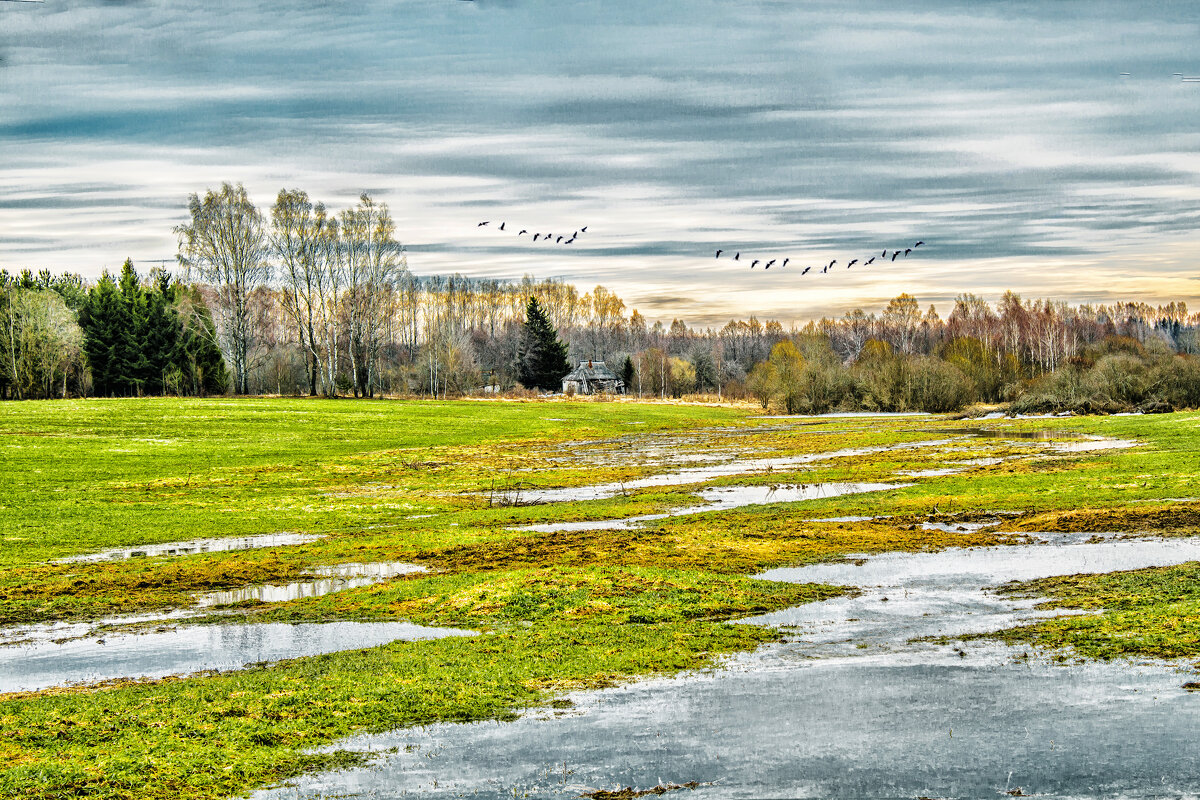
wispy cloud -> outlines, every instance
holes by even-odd
[[[651,316],[710,323],[745,314],[800,320],[879,302],[905,289],[944,304],[961,290],[1099,300],[1096,276],[1104,275],[1104,293],[1195,300],[1194,264],[1200,208],[1200,90],[1169,75],[1200,72],[1194,57],[1200,10],[1190,3],[925,2],[729,3],[707,0],[560,4],[546,0],[416,0],[329,4],[274,0],[248,4],[224,0],[186,7],[160,0],[103,2],[0,7],[0,266],[69,269],[92,275],[125,259],[171,257],[187,194],[227,180],[243,181],[264,207],[280,187],[300,187],[338,207],[366,188],[391,205],[415,270],[496,276],[553,275],[608,285]],[[793,266],[858,258],[921,238],[930,243],[914,259],[802,281]],[[558,232],[589,224],[587,241],[547,248],[473,227],[480,214]],[[750,274],[746,262],[714,261],[715,248],[793,260],[787,270]]]

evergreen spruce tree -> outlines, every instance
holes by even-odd
[[[126,395],[130,385],[128,380],[130,343],[130,323],[123,296],[111,276],[106,272],[88,294],[88,298],[80,313],[80,324],[84,334],[84,348],[92,375],[94,393],[100,396]]]
[[[570,370],[567,354],[567,345],[558,339],[557,332],[535,297],[530,297],[527,307],[524,329],[524,340],[521,354],[519,380],[525,387],[552,391],[560,388],[564,377]]]
[[[634,382],[636,376],[635,371],[635,367],[631,357],[627,355],[622,366],[622,379],[627,393],[631,392]]]
[[[148,299],[131,260],[127,259],[123,265],[118,285],[124,306],[126,334],[123,343],[125,350],[122,355],[125,366],[123,380],[129,394],[147,394],[148,384],[154,380],[154,370],[146,351],[148,312]]]

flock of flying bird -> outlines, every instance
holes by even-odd
[[[540,238],[545,243],[553,242],[557,244],[572,244],[580,234],[587,232],[587,226],[584,226],[569,234],[556,235],[552,233],[542,233],[538,232],[532,234],[532,241],[537,242]],[[512,231],[506,229],[506,222],[502,221],[496,229],[503,232],[510,233]],[[491,220],[478,222],[476,228],[488,226]],[[514,235],[521,236],[530,233],[528,229],[522,229]]]
[[[583,226],[569,235],[537,232],[532,234],[532,241],[536,243],[539,239],[546,243],[565,244],[572,244],[579,235],[587,232],[587,226]],[[846,264],[847,270],[860,263],[863,267],[871,265],[878,259],[889,259],[889,251],[885,248],[879,256],[873,256],[865,261],[855,258]],[[890,251],[890,261],[894,262],[900,256],[906,257],[916,249],[925,244],[924,240],[915,242],[911,247]],[[820,269],[820,274],[826,274],[839,262],[835,259]],[[507,229],[507,222],[503,220],[495,230],[511,234],[513,232]],[[764,271],[770,269],[779,259],[772,259],[764,263]],[[476,228],[482,228],[490,225],[491,220],[477,222]],[[761,263],[763,259],[753,259],[750,264],[751,270]],[[519,237],[530,233],[529,229],[522,229],[514,234]],[[787,256],[779,265],[780,269],[786,267],[791,259]],[[721,255],[727,251],[723,249],[716,249],[715,258],[720,259]],[[805,275],[815,268],[807,265],[800,274]],[[739,250],[733,257],[733,261],[740,261],[741,254]]]
[[[857,258],[849,261],[846,265],[847,270],[860,262],[862,267],[869,266],[878,259],[888,259],[890,250],[884,249],[880,256],[874,256],[864,261]],[[906,257],[917,248],[925,244],[923,240],[901,250],[899,249],[891,251],[890,261],[894,262],[900,256]],[[839,262],[835,259],[820,269],[821,274],[827,273]],[[778,259],[772,259],[764,263],[764,270],[768,270],[777,263]],[[763,263],[763,259],[754,259],[750,264],[751,269],[755,268],[758,264]],[[790,257],[783,259],[778,268],[785,268],[790,261]],[[805,275],[815,268],[807,265],[800,274]],[[715,254],[715,258],[719,259],[726,250],[718,249]],[[733,257],[733,261],[740,261],[740,250]]]

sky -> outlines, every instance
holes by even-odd
[[[279,0],[173,3],[166,0],[46,0],[42,3],[0,2],[0,268],[73,271],[92,279],[132,258],[142,271],[174,257],[189,194],[240,181],[265,213],[281,188],[300,188],[335,210],[352,206],[362,191],[390,206],[413,273],[567,279],[585,290],[603,284],[648,318],[706,326],[752,315],[796,324],[859,307],[874,311],[903,291],[947,314],[956,296],[967,291],[995,301],[1004,291],[1073,302],[1200,300],[1200,79],[1200,22],[1196,2],[969,2],[682,0]],[[532,243],[532,232],[568,234],[587,226],[572,245]],[[842,268],[924,240],[908,258]]]

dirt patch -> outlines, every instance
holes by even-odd
[[[1144,508],[1082,509],[1031,514],[1004,527],[1008,530],[1069,533],[1094,531],[1143,532],[1158,532],[1179,535],[1189,535],[1200,533],[1200,504],[1186,504],[1174,503],[1168,506]]]
[[[702,785],[707,785],[694,781],[681,784],[660,784],[646,790],[635,790],[631,787],[626,787],[617,791],[601,790],[583,793],[580,797],[592,798],[594,800],[626,800],[653,795],[662,795],[668,792],[684,789],[692,790]]]
[[[635,554],[651,546],[648,535],[635,531],[579,531],[543,533],[498,541],[488,541],[468,544],[416,554],[414,560],[436,569],[453,572],[479,572],[551,565],[594,565],[614,563],[636,564],[645,561]]]

